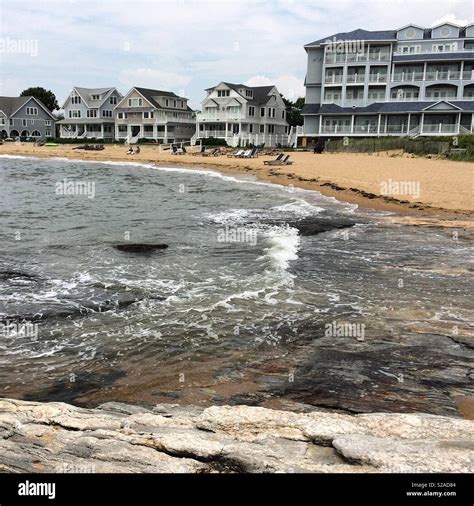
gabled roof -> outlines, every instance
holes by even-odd
[[[397,38],[397,30],[371,31],[361,29],[357,29],[350,32],[341,32],[315,41],[305,45],[305,47],[341,41],[355,41],[359,40],[370,41],[395,41]]]
[[[178,96],[174,92],[144,88],[140,87],[134,87],[122,98],[125,98],[134,90],[141,94],[150,104],[153,107],[157,109],[164,109],[183,110],[182,108],[167,107],[163,106],[157,101],[157,97],[165,97],[174,99],[187,100],[186,98]],[[192,110],[189,106],[184,110],[192,111]]]
[[[50,116],[54,120],[56,120],[55,116],[51,113],[41,101],[36,98],[32,96],[25,96],[21,97],[0,97],[0,110],[4,112],[7,117],[10,117],[16,113],[16,112],[30,101],[32,100]]]
[[[397,32],[411,27],[423,30],[424,32],[425,28],[418,25],[411,23],[406,25],[405,25],[401,27],[396,30]]]
[[[232,89],[241,95],[248,103],[253,104],[266,104],[270,99],[269,93],[274,89],[276,89],[275,85],[259,86],[250,86],[243,84],[236,84],[225,82],[223,81],[217,85],[206,89],[205,91],[210,91],[216,89],[221,83]],[[243,89],[247,89],[253,91],[253,97],[247,97],[241,94],[239,90]]]
[[[454,23],[445,21],[447,22],[443,22],[431,27],[431,30],[433,30],[442,26],[448,25],[459,29],[464,28]]]
[[[114,87],[102,88],[96,88],[74,87],[73,90],[81,97],[82,101],[86,107],[91,108],[97,108],[101,107],[110,95],[115,91],[121,96],[122,96],[120,92]],[[91,97],[93,95],[101,95],[102,98],[99,100],[92,100]],[[64,103],[62,109],[65,106],[67,101],[70,97],[70,94]]]
[[[422,110],[426,111],[434,108],[440,104],[444,104],[447,106],[449,106],[449,108],[458,110],[462,110],[462,107],[460,107],[452,103],[445,100],[441,100],[437,102],[430,105]]]

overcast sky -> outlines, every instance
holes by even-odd
[[[191,107],[199,107],[205,89],[222,81],[260,85],[274,83],[284,95],[293,98],[303,95],[306,60],[303,44],[337,33],[362,28],[370,30],[394,29],[412,23],[428,27],[445,20],[466,24],[474,21],[474,0],[468,0],[306,0],[267,1],[263,0],[175,0],[171,1],[151,0],[126,1],[116,0],[0,0],[0,95],[15,96],[28,86],[41,86],[52,89],[62,103],[73,86],[92,87],[116,86],[123,94],[133,86],[170,90],[189,97]]]

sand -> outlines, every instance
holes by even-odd
[[[236,159],[225,156],[209,157],[186,155],[173,155],[168,152],[160,152],[160,147],[155,145],[141,145],[141,153],[133,156],[126,154],[127,147],[122,145],[106,145],[104,150],[96,152],[72,149],[78,145],[60,145],[56,147],[38,147],[28,143],[4,143],[0,148],[0,154],[46,157],[61,157],[91,160],[135,161],[169,166],[173,165],[194,168],[212,168],[228,173],[252,175],[261,180],[314,190],[342,201],[358,204],[361,208],[369,208],[394,212],[398,214],[458,220],[474,217],[474,163],[415,157],[398,152],[374,154],[324,154],[316,155],[310,152],[291,152],[291,159],[294,163],[290,166],[266,166],[263,162],[275,157],[263,156],[253,159]],[[410,189],[419,189],[411,194],[396,193],[396,183],[415,183]],[[387,196],[383,187],[391,181],[391,191]],[[413,220],[409,223],[424,225],[426,220]]]

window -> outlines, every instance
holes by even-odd
[[[81,118],[81,111],[79,110],[70,110],[69,113],[69,118]]]
[[[274,108],[269,108],[269,117],[274,118],[275,118],[276,113],[276,109]]]
[[[255,107],[253,106],[249,106],[248,113],[248,115],[252,117],[255,116]]]
[[[251,98],[253,97],[253,91],[251,90],[246,90],[245,92],[245,96]]]
[[[51,120],[45,120],[45,126],[51,126]]]
[[[96,118],[97,116],[97,109],[88,109],[86,113],[87,118]]]
[[[265,125],[260,125],[260,133],[265,133]]]
[[[27,126],[27,121],[26,119],[22,119],[22,126],[25,127]]]
[[[32,132],[32,136],[35,137],[41,137],[41,133],[38,131],[36,130]]]
[[[249,124],[249,133],[253,133],[253,132],[254,128],[253,130],[254,125],[253,124]]]
[[[442,52],[447,52],[456,51],[457,49],[457,43],[453,43],[451,44],[437,44],[432,46],[432,48],[433,52],[437,53]]]
[[[143,100],[140,98],[130,98],[129,100],[128,98],[128,103],[129,107],[141,107],[143,104]]]
[[[5,125],[5,119],[4,117],[0,117],[0,124],[1,126]]]
[[[217,90],[218,97],[229,97],[230,95],[230,90]]]
[[[29,115],[38,115],[38,108],[36,107],[27,107],[26,110],[26,114]]]
[[[91,95],[91,100],[100,100],[100,95],[96,94],[92,94],[94,95]]]
[[[143,119],[152,119],[154,116],[153,112],[150,112],[146,111],[148,112],[143,112]]]
[[[112,105],[116,105],[117,103],[117,97],[115,96],[111,96],[109,99],[110,104]]]
[[[46,130],[45,133],[46,137],[51,137],[51,130]]]
[[[282,110],[282,112],[281,116],[284,121],[286,116],[286,111],[284,110]]]
[[[103,110],[102,113],[102,117],[111,118],[112,118],[112,110]]]
[[[169,101],[167,98],[165,101],[165,106],[168,107],[169,105]]]
[[[31,125],[34,125],[35,120],[33,119],[31,119],[30,122]]]
[[[274,134],[275,132],[275,125],[267,125],[267,130],[268,134]]]
[[[177,102],[178,101],[174,100],[174,108],[178,107],[177,106]]]
[[[411,46],[403,46],[400,48],[400,52],[403,54],[417,54],[421,52],[421,46],[419,45],[413,45]]]
[[[14,120],[12,119],[9,120],[9,125],[12,126],[14,126]]]
[[[265,117],[265,107],[261,107],[260,110],[260,117]]]
[[[73,97],[72,95],[71,102],[73,104],[80,104],[81,102],[81,97],[76,95],[74,95]]]

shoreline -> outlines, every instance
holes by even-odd
[[[290,155],[295,164],[288,166],[267,166],[262,162],[272,158],[264,155],[253,160],[228,158],[224,155],[217,157],[207,157],[161,153],[158,146],[143,145],[139,155],[126,155],[124,145],[105,145],[104,151],[93,151],[73,150],[77,145],[60,145],[56,147],[41,147],[30,145],[3,144],[0,148],[0,155],[19,156],[42,158],[65,158],[73,160],[154,164],[158,167],[185,167],[191,170],[210,169],[224,174],[254,176],[258,181],[315,191],[344,203],[355,204],[360,208],[393,213],[405,216],[459,220],[474,218],[474,205],[470,189],[474,182],[474,164],[467,162],[455,162],[442,160],[416,159],[386,154],[373,155],[361,154],[332,154],[314,155],[309,152],[295,152]],[[380,178],[386,178],[392,174],[396,176],[406,176],[421,181],[421,185],[428,187],[427,198],[408,200],[408,195],[398,198],[382,195],[373,189],[380,188]],[[453,168],[457,169],[457,177],[449,170]]]

